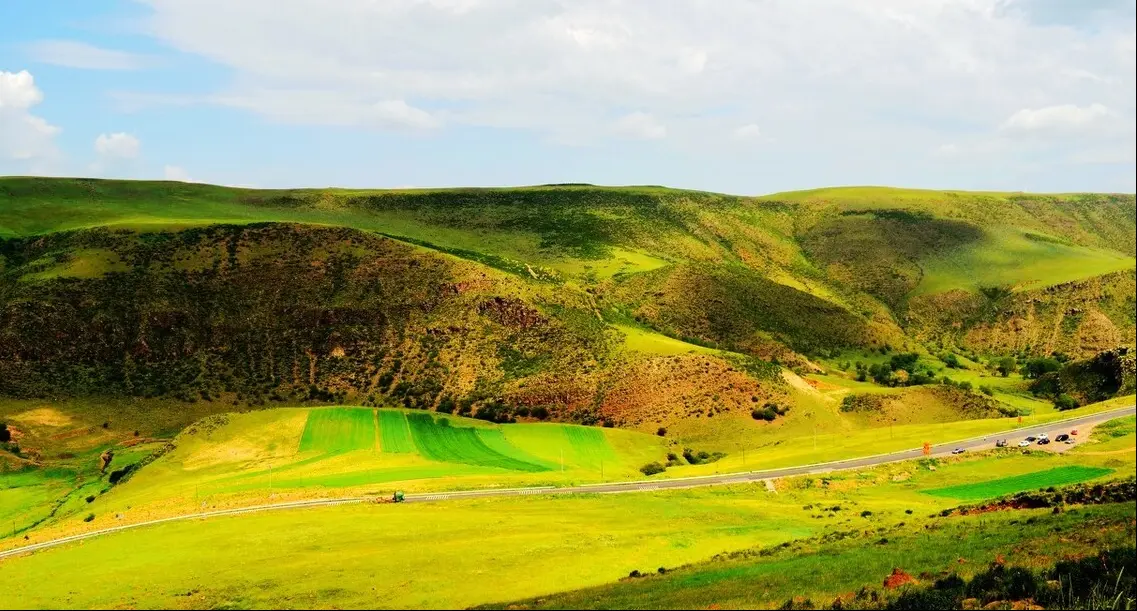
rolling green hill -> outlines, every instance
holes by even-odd
[[[1046,354],[1058,350],[1080,358],[1134,340],[1135,205],[1133,195],[1042,195],[923,191],[861,187],[744,197],[650,187],[543,186],[518,188],[385,191],[322,189],[260,191],[181,183],[2,177],[0,194],[0,395],[15,397],[131,396],[246,404],[349,401],[451,411],[501,421],[547,414],[556,419],[647,428],[703,414],[747,414],[756,404],[791,400],[776,363],[807,373],[817,358],[884,350]],[[651,392],[667,379],[668,393]]]

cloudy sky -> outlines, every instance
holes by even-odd
[[[340,186],[373,187],[531,184],[551,182],[664,185],[746,194],[846,184],[875,184],[935,188],[1046,191],[1135,191],[1135,0],[39,0],[5,0],[0,12],[0,173],[175,179],[255,186]]]

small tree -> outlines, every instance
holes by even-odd
[[[1003,357],[996,360],[994,366],[995,371],[1003,377],[1007,377],[1017,369],[1017,361],[1012,357]]]
[[[666,435],[668,430],[664,427],[659,427],[656,434],[661,437],[667,436]]]
[[[654,462],[643,465],[640,470],[645,476],[649,476],[664,472],[666,469],[663,465],[657,462]]]
[[[1056,358],[1038,358],[1027,361],[1023,371],[1024,377],[1031,379],[1037,379],[1048,373],[1059,371],[1061,368],[1061,364]]]
[[[7,427],[7,423],[0,423],[0,443],[5,443],[10,442],[12,438],[11,431]]]

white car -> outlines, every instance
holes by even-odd
[[[1048,439],[1048,433],[1042,433],[1039,436],[1038,435],[1039,439]]]
[[[1018,447],[1022,448],[1029,447],[1032,445],[1030,441],[1024,440],[1019,442]]]

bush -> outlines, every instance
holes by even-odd
[[[777,415],[772,409],[766,408],[756,408],[752,410],[752,418],[756,420],[763,420],[769,422],[776,419]]]
[[[1066,411],[1079,407],[1078,401],[1068,394],[1061,394],[1055,399],[1054,404],[1059,411]]]
[[[85,498],[87,503],[91,503],[96,499],[95,495],[90,495]]]
[[[667,433],[667,429],[663,427],[659,427],[656,434],[661,437],[665,437]]]
[[[993,368],[997,373],[1003,377],[1008,377],[1010,374],[1015,372],[1017,368],[1017,361],[1012,357],[1002,357],[994,362]]]
[[[454,412],[457,408],[457,404],[451,396],[444,396],[440,401],[437,408],[438,412],[450,414]],[[528,415],[528,410],[526,409],[524,415]],[[518,415],[522,415],[520,410],[518,410]]]
[[[1037,379],[1048,373],[1060,371],[1062,364],[1057,358],[1037,358],[1027,361],[1023,369],[1023,376],[1029,379]]]
[[[657,462],[654,462],[643,465],[640,470],[645,476],[649,476],[664,472],[667,469],[663,465]]]
[[[979,599],[983,605],[993,601],[1020,600],[1033,597],[1039,588],[1034,574],[1028,569],[1021,567],[1006,568],[1002,565],[996,565],[988,570],[978,574],[968,583],[965,592],[968,597]]]
[[[7,427],[7,423],[0,423],[0,443],[6,443],[11,441],[12,436],[10,431]]]
[[[978,388],[982,393],[988,396],[994,396],[994,391],[990,386],[982,385]]]
[[[95,516],[95,514],[91,513],[84,518],[84,522],[90,522],[94,520]]]

